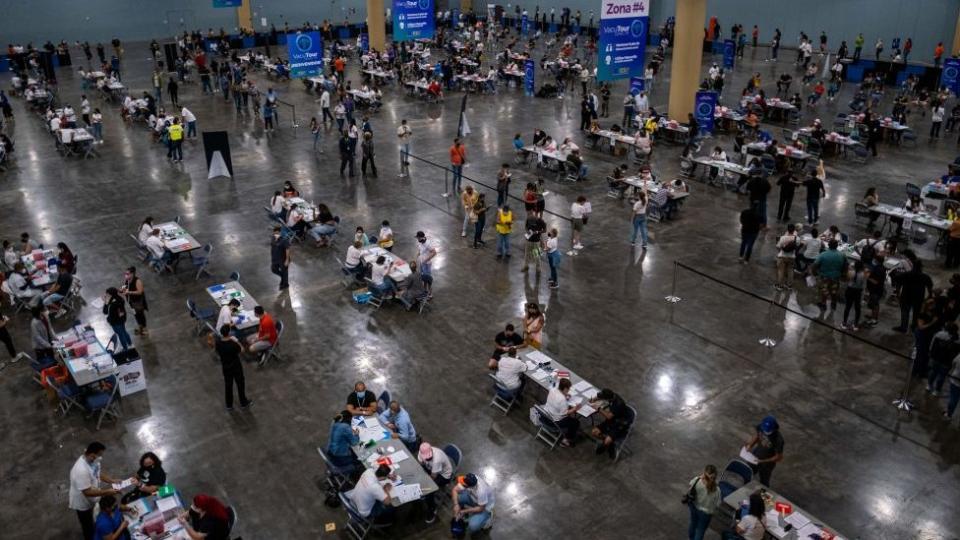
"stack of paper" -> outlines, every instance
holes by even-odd
[[[399,504],[403,504],[414,501],[419,500],[422,496],[420,484],[412,484],[410,485],[395,485],[391,491],[390,495],[397,500]]]
[[[529,375],[534,379],[538,381],[543,381],[549,377],[549,373],[546,372],[540,369],[536,369]]]
[[[808,539],[811,535],[815,535],[819,536],[822,532],[820,527],[815,524],[811,523],[806,523],[808,524],[798,530],[798,538],[803,539]]]
[[[797,529],[801,529],[810,523],[810,519],[806,516],[798,512],[794,512],[785,518],[786,523],[791,525]]]
[[[411,457],[403,450],[399,450],[388,456],[393,463],[398,463]]]
[[[572,387],[573,391],[583,394],[586,391],[593,388],[592,384],[585,380],[579,382]]]
[[[541,352],[535,350],[527,353],[526,358],[538,364],[544,364],[552,362],[552,359]]]
[[[358,436],[362,444],[370,441],[378,441],[386,438],[384,430],[378,426],[376,427],[363,427],[359,428]]]
[[[746,447],[742,447],[740,453],[739,457],[745,461],[750,464],[758,464],[758,458],[751,453]]]
[[[595,413],[596,411],[592,406],[585,404],[578,410],[578,414],[584,417],[589,417]]]
[[[157,509],[163,512],[170,510],[177,509],[179,506],[176,497],[169,497],[161,498],[157,500]]]
[[[133,485],[133,480],[129,478],[117,483],[113,483],[111,487],[115,490],[121,491]]]

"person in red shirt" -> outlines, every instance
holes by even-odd
[[[463,166],[466,160],[466,150],[459,138],[455,138],[453,144],[449,150],[450,159],[453,175],[452,188],[458,194],[461,190],[462,174]]]
[[[934,53],[934,63],[935,67],[939,67],[941,63],[944,52],[944,47],[942,42],[939,42],[935,48]]]
[[[260,306],[254,307],[254,313],[259,320],[259,329],[257,335],[251,335],[248,339],[248,352],[252,354],[257,354],[261,355],[274,346],[278,338],[276,326],[272,317]]]
[[[825,92],[825,87],[821,79],[814,87],[812,92],[809,96],[807,101],[809,105],[816,105],[816,104]]]
[[[338,56],[334,61],[334,66],[339,80],[343,81],[343,74],[345,67],[345,61],[342,56]]]

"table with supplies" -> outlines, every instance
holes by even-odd
[[[381,485],[389,483],[393,485],[390,495],[393,500],[393,506],[399,506],[414,501],[438,491],[438,487],[429,474],[419,462],[415,453],[410,451],[400,440],[391,438],[386,426],[382,425],[376,416],[353,417],[352,426],[360,431],[361,443],[351,448],[353,452],[366,469],[375,469],[381,465],[387,465],[396,476],[395,480],[382,480]]]
[[[902,220],[904,229],[910,229],[912,224],[917,224],[933,228],[939,230],[942,234],[946,234],[952,221],[923,212],[919,213],[885,203],[880,203],[869,208],[870,211],[878,213],[885,217],[883,228],[880,230],[885,230],[891,223],[891,218],[898,218]]]
[[[645,188],[649,196],[654,196],[659,193],[661,189],[666,189],[668,199],[677,200],[685,198],[691,194],[688,191],[680,190],[670,186],[665,186],[661,183],[653,180],[644,180],[637,176],[632,176],[623,178],[623,182],[634,187],[635,192]]]
[[[677,144],[682,144],[687,142],[688,136],[690,131],[688,126],[684,126],[673,120],[662,120],[658,124],[658,131],[665,141]]]
[[[798,110],[792,103],[774,97],[765,100],[764,117],[769,120],[786,120],[790,112]],[[753,105],[761,107],[754,97],[746,97],[739,102],[743,108],[748,108]]]
[[[211,286],[206,289],[208,294],[219,308],[227,304],[233,299],[237,299],[241,304],[238,313],[232,317],[234,325],[238,330],[243,331],[254,329],[259,326],[259,320],[254,313],[254,309],[258,304],[257,302],[238,281],[231,281],[225,283]]]
[[[29,254],[21,256],[21,261],[24,266],[27,273],[27,278],[31,285],[35,287],[45,288],[56,281],[59,261],[53,251],[49,249],[45,250],[35,249]]]
[[[319,207],[299,197],[284,198],[282,205],[285,209],[290,210],[295,208],[300,212],[304,220],[310,223],[316,220]]]
[[[594,132],[589,132],[588,136],[591,140],[593,148],[597,148],[602,140],[606,140],[610,149],[615,153],[618,148],[623,148],[623,146],[633,146],[636,142],[636,138],[628,135],[622,132],[617,132],[601,129]]]
[[[172,221],[159,224],[154,227],[160,229],[160,236],[165,248],[175,255],[191,251],[202,247],[200,243],[189,233],[177,223]]]
[[[521,358],[526,364],[527,368],[522,374],[547,391],[554,387],[560,378],[566,378],[570,380],[572,385],[568,399],[569,406],[574,406],[583,403],[577,414],[584,418],[590,418],[598,411],[587,402],[596,397],[599,389],[559,362],[538,350],[532,349],[524,353]]]
[[[738,489],[723,499],[723,503],[734,510],[742,507],[745,501],[749,501],[749,496],[759,490],[764,500],[766,510],[764,520],[764,524],[767,534],[778,540],[806,540],[810,538],[819,538],[823,540],[843,540],[847,538],[839,533],[784,497],[755,481],[752,481]]]
[[[388,83],[389,81],[393,79],[394,75],[392,71],[385,71],[381,69],[363,69],[362,73],[366,74],[372,77],[374,80],[384,84]]]
[[[375,92],[371,91],[364,92],[364,91],[357,89],[351,89],[348,93],[352,95],[356,101],[360,104],[367,106],[371,105],[375,100],[376,96]]]
[[[95,139],[92,134],[85,129],[81,128],[62,128],[57,131],[57,137],[65,156],[76,155],[82,154],[85,159],[95,155],[94,144]]]
[[[776,150],[777,154],[780,156],[789,158],[798,161],[805,161],[811,157],[812,155],[798,148],[778,144]],[[771,143],[767,143],[759,141],[746,144],[747,150],[761,153],[765,153]]]
[[[190,540],[190,537],[178,518],[186,509],[179,493],[168,486],[162,486],[157,494],[139,498],[127,504],[129,511],[124,514],[129,524],[128,530],[132,540],[160,539],[165,540]]]
[[[749,168],[743,165],[735,163],[716,159],[706,156],[699,156],[692,159],[694,166],[703,165],[702,177],[706,175],[710,168],[717,168],[721,174],[729,173],[738,176],[749,176]],[[694,169],[691,174],[696,170]]]
[[[77,325],[57,335],[54,344],[54,349],[59,358],[66,367],[71,377],[77,386],[83,386],[95,383],[108,378],[117,373],[118,369],[116,361],[106,348],[98,339],[92,328]]]
[[[361,249],[361,261],[366,264],[373,264],[379,256],[383,255],[388,263],[394,263],[388,275],[395,282],[400,283],[412,274],[412,270],[404,259],[389,251],[375,244],[371,244]]]

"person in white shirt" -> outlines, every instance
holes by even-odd
[[[361,263],[362,251],[363,243],[356,239],[353,244],[348,247],[344,263],[345,269],[358,276],[362,275],[363,266]]]
[[[93,113],[91,117],[91,124],[93,129],[93,133],[96,144],[103,144],[102,128],[103,124],[102,123],[102,114],[98,108],[96,108]]]
[[[30,300],[29,304],[34,305],[33,299],[41,295],[42,290],[30,287],[26,277],[27,273],[25,268],[22,262],[16,261],[12,267],[13,271],[9,275],[4,283],[4,285],[9,293],[18,298]]]
[[[726,162],[728,157],[720,146],[716,146],[710,156],[712,160]],[[710,172],[710,176],[711,180],[715,179],[719,173],[719,167],[711,167]]]
[[[749,509],[746,515],[741,517],[734,525],[734,536],[725,535],[724,538],[735,537],[744,540],[763,540],[767,531],[764,520],[766,511],[764,501],[760,493],[750,495],[749,501]]]
[[[218,333],[224,325],[233,328],[233,316],[240,306],[240,302],[235,297],[226,304],[222,306],[219,312],[215,327]]]
[[[562,439],[560,444],[565,447],[571,447],[579,429],[579,419],[575,416],[583,403],[572,406],[568,403],[568,397],[572,384],[569,378],[561,378],[555,387],[550,389],[543,409],[562,431]]]
[[[181,113],[182,121],[187,124],[187,128],[186,137],[188,138],[197,136],[196,127],[196,117],[190,110],[185,107],[181,107]]]
[[[329,117],[330,123],[334,122],[334,118],[330,110],[330,94],[329,90],[325,87],[323,87],[322,92],[319,99],[320,106],[322,110],[322,122],[327,125],[327,120]]]
[[[394,234],[388,220],[384,220],[379,231],[378,238],[378,245],[388,251],[392,251],[394,243]]]
[[[10,269],[14,267],[16,263],[20,261],[20,257],[17,253],[12,243],[7,240],[3,240],[3,260],[6,266]]]
[[[156,228],[151,231],[151,232],[144,244],[150,252],[154,258],[165,263],[169,259],[168,252],[160,235],[160,229]]]
[[[89,126],[91,123],[90,118],[91,110],[91,106],[89,101],[85,95],[81,95],[81,112],[82,118],[85,124]]]
[[[419,447],[418,456],[418,460],[437,485],[438,491],[424,497],[424,500],[428,510],[428,516],[425,523],[433,523],[436,519],[437,510],[436,493],[442,493],[453,478],[453,466],[449,457],[446,453],[427,442],[422,442]]]
[[[50,120],[50,128],[51,132],[56,132],[60,130],[61,126],[61,121],[59,117],[55,116]]]
[[[548,280],[548,288],[555,289],[559,288],[558,275],[558,270],[561,258],[561,253],[559,249],[558,231],[555,227],[548,232],[545,244],[545,251],[547,256],[550,273]]]
[[[521,376],[527,369],[526,363],[516,357],[517,351],[515,347],[511,347],[505,355],[501,355],[500,359],[491,359],[489,365],[491,368],[496,370],[495,375],[503,384],[507,389],[513,391],[514,395],[522,393],[525,381]]]
[[[394,265],[394,260],[388,261],[384,255],[380,255],[371,266],[371,284],[369,288],[376,296],[383,297],[395,290],[395,286],[393,280],[388,276]]]
[[[451,497],[454,503],[453,512],[454,517],[466,520],[469,533],[472,537],[481,530],[489,527],[495,502],[495,498],[492,490],[486,482],[473,473],[469,473],[459,478],[453,489]]]
[[[592,207],[585,196],[579,195],[575,202],[571,204],[572,240],[572,249],[567,254],[573,256],[584,247],[581,242],[582,233],[588,220],[589,216],[592,211]]]
[[[285,199],[281,191],[277,190],[271,198],[270,201],[270,209],[272,214],[277,217],[284,218],[284,203]]]
[[[360,516],[381,523],[390,521],[394,512],[390,492],[393,486],[388,482],[381,487],[380,481],[386,480],[392,476],[389,466],[381,465],[376,469],[368,469],[363,472],[349,496]]]
[[[799,240],[796,234],[796,228],[794,224],[788,224],[786,233],[779,238],[776,246],[778,250],[777,261],[777,282],[775,286],[777,290],[791,289],[793,280],[794,269],[796,253],[799,248]]]
[[[559,148],[559,151],[564,154],[568,154],[574,150],[579,150],[579,146],[572,141],[571,137],[566,137],[561,144]]]
[[[796,257],[795,268],[801,272],[805,272],[808,267],[819,254],[821,250],[821,241],[819,237],[817,228],[813,227],[809,232],[800,235],[799,241],[801,245]]]
[[[101,482],[111,485],[122,481],[108,476],[102,469],[102,458],[106,447],[100,442],[92,442],[87,447],[84,453],[79,457],[71,468],[68,501],[68,507],[76,511],[82,530],[84,539],[93,539],[95,534],[95,525],[93,508],[102,496],[117,495],[118,491],[113,488],[101,488]],[[135,485],[139,483],[132,479]]]
[[[942,104],[938,104],[932,108],[931,115],[932,123],[930,131],[930,138],[939,138],[940,130],[945,114],[945,110]]]
[[[155,228],[153,224],[153,217],[147,217],[141,225],[138,234],[138,239],[140,243],[145,245],[147,240]]]
[[[646,117],[649,112],[649,101],[646,92],[642,91],[637,94],[635,98],[636,110],[638,115],[642,117]]]

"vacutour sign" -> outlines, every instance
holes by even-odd
[[[435,31],[434,14],[434,0],[394,0],[392,12],[393,16],[393,41],[404,41],[418,39],[432,39]]]
[[[601,14],[599,30],[598,65],[597,80],[605,81],[628,78],[634,76],[642,76],[644,69],[644,55],[649,29],[649,0],[603,0],[601,4]]]
[[[290,64],[290,78],[300,78],[311,77],[319,75],[323,68],[322,43],[319,32],[308,32],[287,35],[288,57]]]

